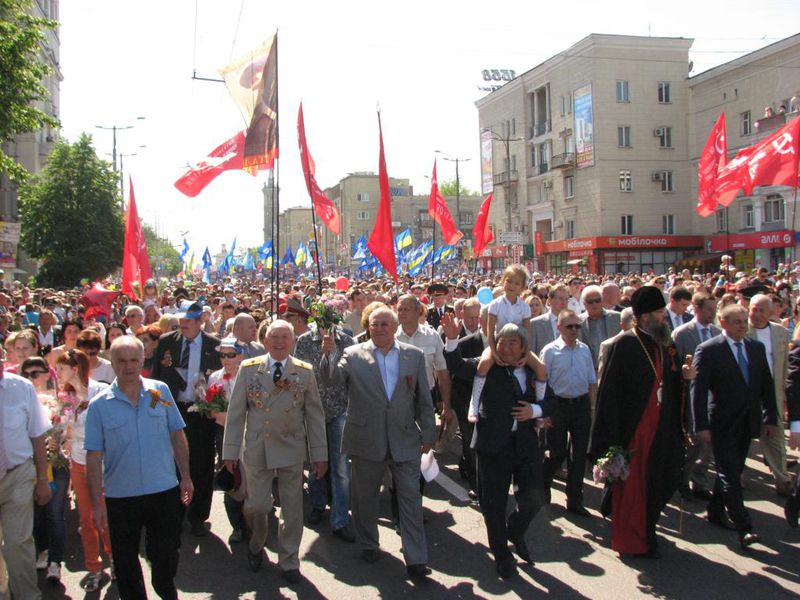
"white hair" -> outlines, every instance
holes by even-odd
[[[280,329],[288,329],[293,337],[295,336],[294,326],[289,322],[285,320],[281,319],[277,319],[272,321],[267,328],[266,337],[268,337],[273,330]]]
[[[585,302],[586,297],[591,294],[596,294],[602,298],[602,289],[597,285],[590,285],[582,289],[581,295],[581,302]]]
[[[137,337],[129,335],[121,335],[112,342],[110,349],[110,354],[111,362],[115,363],[119,351],[125,348],[136,348],[143,359],[144,353],[144,345]]]

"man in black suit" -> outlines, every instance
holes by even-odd
[[[446,342],[444,355],[451,378],[451,404],[458,420],[462,444],[462,455],[459,461],[459,473],[468,481],[470,498],[477,499],[477,474],[474,451],[471,447],[474,425],[468,420],[467,416],[477,362],[487,344],[486,328],[488,312],[483,310],[475,298],[471,298],[464,303],[464,314],[460,331],[453,315],[447,314],[441,319]],[[477,331],[462,335],[466,330],[477,326]]]
[[[480,506],[484,516],[490,548],[495,558],[498,574],[504,579],[513,576],[517,570],[516,563],[507,544],[511,541],[518,556],[527,563],[532,562],[524,537],[530,522],[544,503],[544,486],[542,472],[542,459],[534,423],[536,418],[547,417],[553,412],[553,397],[545,397],[546,382],[537,383],[535,373],[527,367],[515,368],[494,364],[485,378],[475,378],[472,395],[479,398],[479,413],[470,412],[470,418],[476,421],[473,443],[477,456]],[[497,334],[496,354],[505,364],[514,365],[529,351],[526,332],[516,325],[508,323]],[[506,511],[509,487],[512,483],[517,507],[511,514],[506,517]]]
[[[669,296],[669,302],[667,306],[667,322],[671,331],[682,325],[691,321],[694,317],[688,310],[689,305],[691,304],[692,294],[687,288],[680,286],[671,289]]]
[[[446,304],[449,293],[448,287],[444,284],[434,283],[428,287],[427,292],[431,299],[433,304],[428,308],[427,320],[428,324],[436,330],[439,326],[441,321],[441,316],[447,313],[454,313],[454,308]]]
[[[700,441],[712,444],[717,470],[713,495],[708,507],[708,522],[737,531],[742,549],[760,541],[758,535],[752,532],[752,521],[743,503],[741,477],[751,440],[759,436],[763,422],[767,436],[776,435],[777,416],[774,386],[763,343],[745,337],[748,324],[748,311],[740,305],[729,305],[722,310],[719,320],[724,334],[700,344],[695,352],[693,364],[696,374],[692,391],[692,406],[695,422],[695,433]],[[726,508],[730,521],[725,515]]]
[[[786,397],[788,414],[790,426],[789,447],[794,450],[800,449],[800,344],[796,344],[790,352],[788,359],[788,374],[786,382]],[[785,506],[785,516],[790,526],[794,528],[798,527],[798,516],[800,512],[800,477],[795,482]]]
[[[201,331],[202,306],[193,302],[184,312],[178,314],[180,322],[179,330],[162,334],[154,356],[152,377],[167,384],[186,424],[186,434],[189,445],[190,473],[195,489],[192,501],[188,508],[188,518],[193,536],[202,536],[206,534],[205,522],[210,514],[213,489],[215,450],[215,421],[199,413],[187,411],[197,399],[197,387],[206,381],[208,374],[221,368],[219,353],[215,350],[220,343],[219,339]]]

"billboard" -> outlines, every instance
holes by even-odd
[[[17,247],[20,240],[20,224],[17,222],[0,221],[0,268],[12,268],[16,266],[17,262]]]
[[[492,138],[493,135],[491,130],[486,129],[481,132],[481,194],[486,195],[493,191],[493,185]]]
[[[593,120],[592,87],[590,83],[576,89],[573,96],[574,131],[576,154],[576,164],[578,168],[593,166],[594,162],[593,143]]]

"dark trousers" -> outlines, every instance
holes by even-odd
[[[215,456],[215,429],[216,423],[211,419],[194,412],[187,412],[190,404],[178,402],[178,408],[186,424],[185,432],[189,448],[190,474],[194,488],[194,493],[192,501],[186,510],[182,509],[180,521],[186,513],[190,525],[202,524],[209,518],[212,500]]]
[[[542,464],[537,453],[521,452],[517,447],[517,436],[511,432],[512,442],[509,452],[497,453],[477,453],[478,483],[478,496],[487,531],[490,548],[496,560],[500,561],[511,557],[508,542],[509,537],[522,539],[531,521],[544,503],[542,472]],[[513,483],[516,509],[506,518],[509,486]]]
[[[139,560],[139,551],[142,529],[145,529],[146,547],[146,556],[151,565],[151,584],[161,599],[177,600],[178,594],[174,584],[179,554],[181,505],[177,487],[163,492],[141,496],[121,498],[106,498],[110,538],[119,593],[121,600],[142,600],[147,598],[146,590]]]
[[[748,532],[753,528],[750,516],[744,505],[741,484],[741,476],[743,471],[751,440],[749,435],[748,420],[746,415],[726,432],[717,432],[712,430],[712,444],[717,472],[712,499],[708,506],[708,513],[719,516],[726,507],[728,514],[739,532]]]
[[[452,406],[457,418],[462,442],[462,455],[459,461],[459,468],[466,476],[470,490],[477,490],[477,470],[474,450],[471,446],[474,428],[474,424],[469,422],[467,417],[468,413],[469,398],[453,400]]]
[[[543,472],[546,489],[551,486],[554,476],[566,458],[568,472],[566,486],[567,504],[583,504],[583,484],[591,423],[591,413],[589,395],[584,395],[573,399],[558,398],[555,412],[552,416],[553,427],[546,432],[549,448],[549,457],[544,461]]]

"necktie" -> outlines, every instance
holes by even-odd
[[[508,372],[512,380],[513,380],[515,389],[519,392],[520,395],[525,395],[519,381],[515,374],[515,369],[512,367],[507,367]]]
[[[739,366],[741,372],[746,384],[749,386],[749,375],[748,364],[743,351],[743,346],[742,342],[735,342],[735,346],[737,347],[737,362]]]
[[[189,365],[190,351],[190,342],[188,339],[184,339],[178,367],[182,369],[188,369]]]
[[[276,383],[278,382],[282,375],[282,366],[281,362],[276,362],[274,366],[273,378],[273,382]]]
[[[701,341],[703,342],[708,340],[709,338],[709,332],[708,328],[702,326],[701,331]]]
[[[674,322],[674,327],[677,328],[682,325],[682,318],[678,315],[676,315]]]

